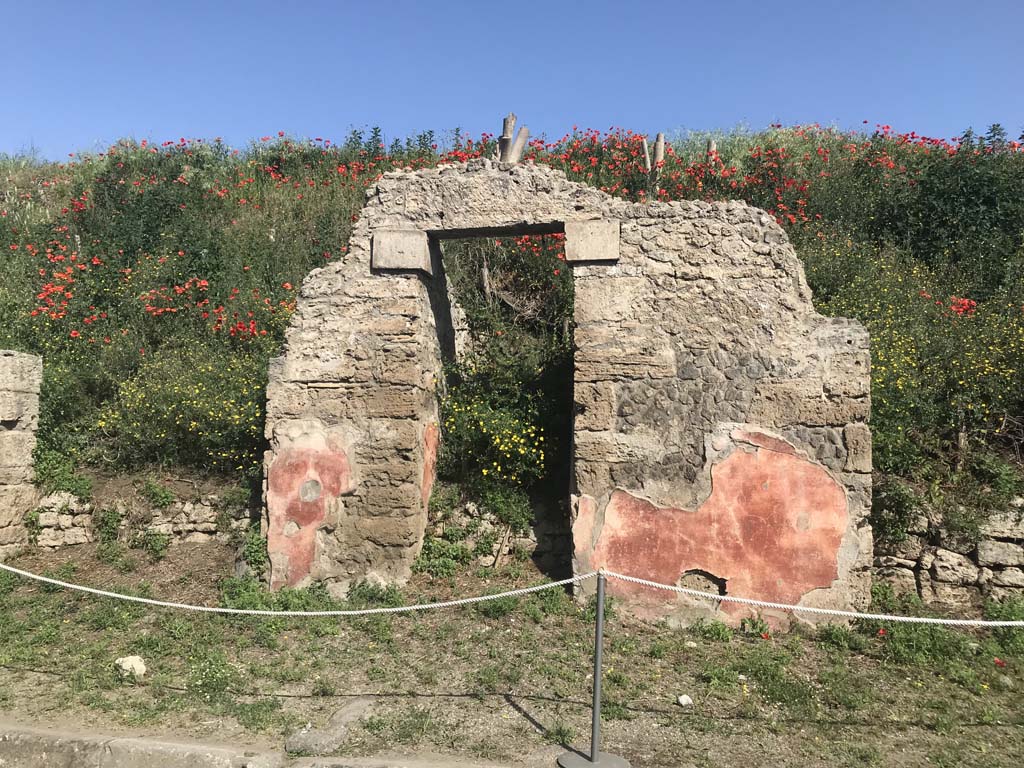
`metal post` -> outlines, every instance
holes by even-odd
[[[593,687],[591,745],[589,759],[574,751],[566,752],[557,758],[557,764],[562,768],[630,768],[630,764],[624,758],[600,752],[601,685],[602,687],[602,656],[606,578],[602,569],[598,574],[596,603],[595,644],[593,668]]]

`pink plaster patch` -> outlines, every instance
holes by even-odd
[[[820,465],[775,447],[776,438],[745,433],[744,441],[758,444],[751,437],[767,439],[766,450],[736,451],[712,468],[712,494],[696,511],[658,506],[617,489],[608,503],[599,537],[590,555],[590,568],[604,568],[666,584],[676,584],[684,573],[697,570],[726,581],[727,594],[795,604],[811,590],[829,587],[838,574],[838,550],[847,525],[847,504],[844,490]],[[671,593],[613,580],[608,587],[612,592],[652,607],[672,602]],[[745,609],[723,602],[722,609],[732,614],[743,614]],[[589,547],[589,535],[578,537],[575,525],[574,540]]]
[[[429,502],[435,477],[436,462],[439,442],[439,429],[437,424],[430,423],[425,427],[423,440],[424,444],[424,458],[421,485],[422,502],[425,509]]]
[[[589,564],[591,549],[593,545],[593,536],[596,513],[596,502],[593,497],[586,495],[573,497],[575,513],[572,531],[574,546],[574,556],[580,570],[587,571],[594,570]]]
[[[313,447],[298,445],[282,449],[269,468],[267,501],[269,525],[267,542],[272,561],[284,563],[284,568],[274,567],[271,573],[271,588],[276,589],[283,586],[293,587],[310,574],[316,550],[316,532],[326,518],[328,501],[352,490],[352,478],[348,458],[344,449],[328,440],[326,445]]]

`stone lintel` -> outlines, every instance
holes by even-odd
[[[412,229],[380,229],[373,232],[371,256],[371,268],[375,270],[395,270],[404,271],[417,270],[433,275],[427,235],[424,231]]]
[[[565,253],[567,262],[618,262],[619,255],[620,222],[616,220],[594,219],[595,220],[565,221]]]

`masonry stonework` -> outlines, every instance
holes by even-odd
[[[116,533],[119,541],[130,543],[142,533],[148,532],[170,536],[172,542],[203,543],[213,541],[229,542],[243,535],[250,523],[251,512],[244,507],[226,503],[214,493],[186,500],[176,500],[161,509],[133,498],[122,498],[107,506],[98,508],[93,502],[79,498],[67,492],[59,491],[40,497],[33,510],[29,540],[40,548],[53,549],[99,541],[99,529],[104,511],[115,511],[120,521]]]
[[[29,544],[29,533],[25,523],[25,515],[35,507],[37,495],[33,482],[32,456],[39,413],[39,394],[42,378],[42,360],[35,356],[0,349],[0,559]]]
[[[977,539],[958,538],[949,534],[940,514],[922,515],[910,525],[907,535],[898,542],[878,542],[875,549],[874,574],[876,579],[889,584],[895,593],[915,594],[934,607],[961,614],[978,612],[985,601],[1024,596],[1024,497],[1018,497],[1005,509],[993,513],[981,524]]]
[[[871,560],[870,501],[871,457],[868,337],[860,324],[816,315],[801,266],[783,231],[767,213],[740,202],[630,203],[569,181],[558,171],[530,164],[510,166],[479,160],[427,170],[388,173],[372,188],[344,259],[312,272],[304,282],[283,355],[272,363],[268,390],[266,515],[273,584],[297,586],[320,580],[339,592],[357,579],[406,580],[422,542],[437,442],[437,395],[442,361],[454,357],[452,318],[438,243],[443,238],[564,231],[575,288],[575,386],[573,565],[579,572],[601,567],[669,583],[703,584],[725,593],[818,606],[862,608],[868,601]],[[613,581],[609,588],[646,613],[684,618],[707,608]]]

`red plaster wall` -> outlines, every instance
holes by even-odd
[[[838,576],[838,549],[847,526],[847,503],[844,490],[823,467],[796,454],[791,445],[770,435],[734,432],[733,439],[756,446],[753,451],[738,449],[712,468],[712,494],[696,511],[654,505],[623,490],[615,490],[607,506],[597,540],[591,549],[595,513],[593,499],[581,498],[573,531],[577,559],[591,569],[604,568],[674,586],[686,571],[700,570],[726,580],[726,594],[795,604],[812,589],[829,587]],[[608,590],[653,608],[676,602],[672,593],[612,580]],[[744,614],[746,609],[723,602],[723,611]]]
[[[269,525],[267,541],[272,563],[276,560],[285,567],[271,567],[271,588],[276,589],[283,586],[293,587],[309,575],[316,552],[316,532],[326,518],[328,501],[353,490],[351,472],[346,451],[328,441],[327,447],[290,447],[280,451],[269,469],[267,502]],[[320,483],[320,493],[315,499],[305,500],[300,496],[301,489],[309,480]],[[299,529],[288,536],[285,532],[290,521]]]

